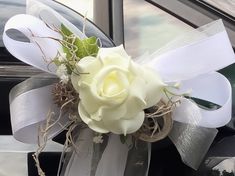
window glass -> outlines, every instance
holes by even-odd
[[[157,6],[171,14],[181,20],[190,25],[194,27],[197,27],[202,26],[211,22],[215,20],[222,19],[229,37],[232,45],[235,50],[235,0],[173,0],[175,1],[169,0],[146,0]]]
[[[89,19],[92,20],[93,18],[93,0],[56,0],[56,1],[61,3],[69,7],[78,12],[84,16],[85,16]]]
[[[129,54],[135,57],[143,54],[146,52],[152,53],[154,51],[160,48],[167,43],[172,40],[179,35],[191,29],[192,28],[181,21],[158,8],[150,3],[143,0],[123,0],[124,12],[124,36],[125,46]]]

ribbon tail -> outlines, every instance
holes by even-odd
[[[177,122],[175,121],[172,129],[169,135],[169,137],[177,149],[180,155],[183,162],[187,165],[196,170],[198,169],[214,139],[218,131],[217,129],[213,128],[207,128],[201,127],[194,125]]]
[[[122,144],[118,135],[109,134],[109,137],[104,139],[103,143],[97,144],[93,142],[94,133],[90,129],[86,128],[79,131],[79,136],[76,143],[77,146],[70,159],[68,164],[66,166],[65,173],[62,173],[63,176],[111,176],[109,175],[116,176],[124,176],[129,148],[126,144]]]
[[[125,176],[148,176],[149,166],[150,166],[151,152],[151,143],[146,142],[144,141],[138,140],[137,142],[136,140],[135,146],[130,149],[127,160],[126,168],[125,172]]]
[[[126,165],[128,153],[129,150],[127,144],[122,144],[119,136],[111,134],[109,138],[109,140],[106,149],[105,149],[97,168],[95,176],[111,176],[109,175],[116,176],[124,176]]]
[[[139,176],[147,176],[150,163],[151,153],[151,144],[143,141],[136,141],[135,146],[132,143],[131,147],[126,143],[122,143],[119,136],[114,134],[110,134],[109,136],[104,136],[103,143],[94,143],[93,140],[94,134],[91,130],[87,128],[79,131],[79,136],[76,143],[77,145],[76,149],[71,155],[68,163],[65,161],[61,175],[66,176],[122,176],[128,176],[132,175]]]
[[[97,168],[96,175],[94,176],[128,176],[132,175],[139,176],[147,176],[149,168],[151,155],[151,144],[143,141],[137,140],[139,141],[135,141],[135,143],[128,147],[128,143],[121,143],[120,138],[118,135],[111,134],[113,135],[110,135],[108,144],[102,156]]]
[[[181,98],[179,106],[173,110],[172,115],[174,122],[173,127],[169,135],[169,137],[172,141],[176,147],[184,163],[192,168],[197,169],[205,156],[217,133],[216,127],[220,127],[226,125],[231,118],[231,86],[226,78],[220,74],[216,72],[208,74],[206,74],[187,81],[182,81],[182,86],[178,93],[184,92],[190,88],[194,89],[193,90],[190,96],[211,102],[215,103],[221,107],[213,109],[205,109],[200,107],[194,102],[189,99]],[[221,90],[223,90],[223,94],[221,94]]]
[[[77,138],[76,145],[77,145],[72,154],[71,158],[70,158],[68,163],[64,163],[67,164],[65,167],[65,173],[62,173],[63,176],[91,176],[91,169],[93,154],[93,133],[90,129],[86,128],[78,131],[79,133],[78,140]]]

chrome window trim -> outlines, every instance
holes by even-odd
[[[216,11],[213,12],[207,9],[206,10],[206,6],[202,7],[204,6],[198,5],[201,3],[197,0],[173,0],[175,1],[169,0],[146,0],[149,2],[176,17],[188,24],[194,27],[196,27],[204,25],[213,21],[214,20],[221,18],[223,20],[231,42],[234,49],[235,49],[235,24],[232,19],[227,18],[221,14],[220,13],[216,13]]]
[[[123,10],[123,0],[95,0],[93,1],[94,5],[93,14],[94,22],[97,26],[103,30],[107,35],[111,37],[116,45],[119,45],[124,43],[124,35]]]

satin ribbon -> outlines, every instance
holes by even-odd
[[[218,104],[221,108],[214,110],[206,110],[199,107],[192,101],[185,98],[181,99],[181,103],[173,112],[173,119],[181,124],[180,127],[182,131],[176,129],[177,132],[171,132],[170,137],[179,151],[184,162],[194,168],[197,168],[205,153],[208,149],[217,131],[209,128],[215,128],[223,126],[231,120],[231,86],[228,80],[223,76],[215,71],[234,63],[234,54],[226,32],[220,20],[193,31],[187,35],[187,34],[171,44],[150,56],[150,58],[143,61],[159,73],[165,82],[170,83],[180,82],[181,86],[177,93],[183,93],[192,88],[192,97],[203,99]],[[62,38],[56,33],[47,27],[44,22],[35,17],[27,15],[18,15],[13,17],[7,22],[4,30],[3,39],[5,46],[14,56],[23,61],[40,69],[55,74],[55,67],[51,64],[49,69],[44,57],[50,60],[56,56],[56,54],[61,48],[58,43],[52,40],[33,36],[32,33],[42,37],[49,37]],[[50,85],[44,87],[42,83],[41,87],[27,91],[12,98],[11,105],[11,117],[14,135],[18,140],[26,142],[35,142],[36,127],[45,120],[45,113],[48,106],[53,106],[49,92],[51,88]],[[200,134],[191,139],[193,133],[205,134],[207,133],[199,133],[206,130],[210,131],[210,140],[206,141],[206,146],[199,158],[194,159],[190,159],[190,145],[181,145],[187,143],[192,145],[193,139],[200,138]],[[36,16],[45,16],[45,11],[49,20],[52,18],[56,25],[64,24],[70,29],[69,22],[51,9],[38,2],[31,0],[29,4],[39,5],[41,10],[35,12]],[[9,37],[6,32],[13,28],[21,32],[30,39],[31,43],[21,42]],[[107,162],[111,159],[105,157],[100,162]],[[29,103],[29,99],[37,100],[38,102]],[[37,44],[42,44],[45,46],[40,49]],[[25,135],[25,130],[31,135]],[[117,157],[113,157],[114,164]],[[34,114],[33,117],[26,114]],[[106,151],[111,150],[107,146]],[[108,172],[102,175],[108,176]],[[121,160],[125,163],[125,158]],[[100,168],[96,168],[98,173]],[[172,131],[176,131],[174,127]]]
[[[81,39],[86,38],[86,35],[81,31],[74,25],[65,18],[63,17],[58,13],[54,10],[47,6],[43,4],[43,0],[26,0],[26,13],[33,16],[41,19],[47,24],[58,29],[60,29],[62,23],[69,28],[71,32],[80,37]]]

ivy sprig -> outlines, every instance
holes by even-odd
[[[64,52],[65,58],[66,59],[61,60],[61,53],[58,52],[58,53],[57,57],[53,60],[54,64],[58,67],[63,64],[66,66],[68,74],[70,75],[74,72],[75,66],[81,59],[85,57],[90,56],[96,57],[99,50],[99,47],[97,41],[99,40],[94,36],[82,39],[77,36],[71,31],[63,24],[61,24],[61,28],[59,31],[62,36],[62,40],[60,42],[62,45],[62,51]]]

